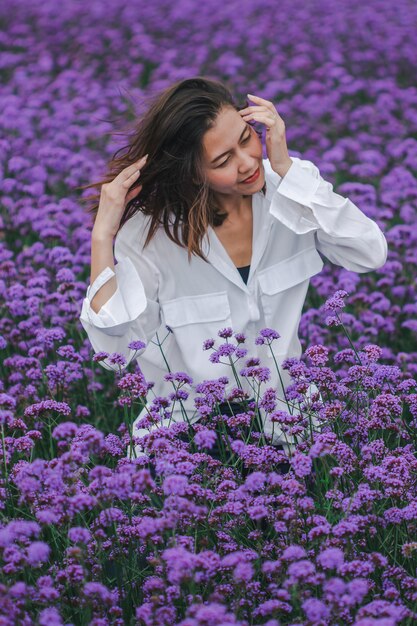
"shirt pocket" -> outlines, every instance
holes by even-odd
[[[203,342],[210,338],[216,339],[218,331],[226,327],[232,327],[232,320],[229,299],[226,291],[194,296],[188,296],[179,298],[161,303],[161,307],[164,315],[166,324],[172,331],[187,372],[193,377],[194,384],[200,382],[205,378],[216,378],[225,374],[225,367],[220,364],[214,364],[209,361],[210,351],[203,351]]]
[[[283,339],[282,344],[286,344],[291,341],[295,325],[297,329],[308,286],[308,279],[322,270],[323,266],[323,261],[315,247],[304,250],[289,258],[283,260],[265,269],[258,273],[261,300],[266,324],[278,331]]]

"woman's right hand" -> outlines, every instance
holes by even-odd
[[[140,185],[128,193],[128,190],[140,175],[140,170],[146,162],[148,154],[121,171],[110,183],[106,183],[102,185],[98,209],[93,229],[95,235],[102,237],[113,238],[117,232],[127,203],[137,196],[142,189],[142,185]]]

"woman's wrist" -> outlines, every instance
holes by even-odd
[[[92,232],[91,237],[93,241],[103,243],[109,242],[113,243],[114,236],[110,231],[104,230],[99,227],[94,226],[92,230]]]
[[[290,168],[293,162],[290,158],[281,164],[273,165],[272,168],[282,179],[286,174]]]

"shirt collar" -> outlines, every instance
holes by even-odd
[[[217,236],[213,228],[210,225],[207,232],[202,241],[202,250],[207,259],[212,266],[229,280],[245,292],[249,293],[249,287],[243,282],[242,277]],[[260,262],[266,247],[270,230],[270,222],[271,218],[268,209],[265,205],[265,201],[261,192],[257,192],[252,197],[252,213],[253,223],[252,246],[252,257],[248,283]]]

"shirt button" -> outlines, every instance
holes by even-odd
[[[257,304],[253,298],[249,297],[247,299],[248,304],[249,316],[250,321],[258,321],[260,318],[260,312],[258,307]]]

